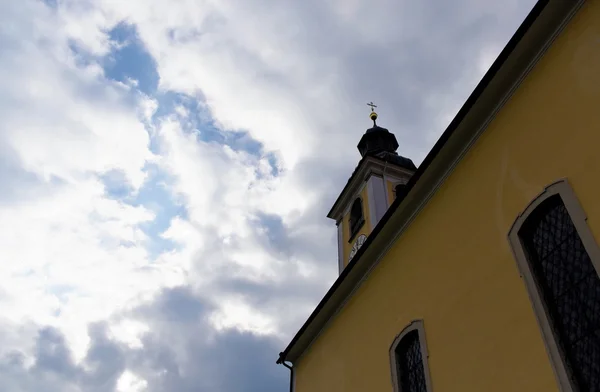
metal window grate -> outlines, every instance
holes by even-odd
[[[423,361],[420,344],[418,331],[414,330],[405,335],[397,346],[396,353],[398,368],[400,392],[426,392],[426,385]]]
[[[560,196],[555,195],[542,202],[527,220],[519,233],[528,257],[531,268],[551,323],[557,343],[572,381],[579,391],[600,392],[600,279]]]

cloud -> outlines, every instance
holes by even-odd
[[[337,266],[335,225],[324,217],[359,159],[355,144],[369,124],[365,102],[378,102],[381,122],[399,137],[400,153],[419,163],[533,3],[515,2],[494,3],[463,0],[451,6],[443,2],[285,1],[274,4],[258,0],[143,0],[48,0],[0,3],[0,69],[0,117],[0,307],[0,385],[10,391],[273,391],[286,389],[289,371],[273,364],[276,357],[335,279]]]
[[[0,358],[0,376],[3,381],[3,386],[14,392],[27,391],[87,391],[142,390],[150,392],[157,391],[272,391],[281,390],[287,383],[287,374],[274,366],[272,352],[277,349],[280,341],[276,338],[231,330],[216,332],[204,315],[211,312],[211,306],[203,302],[188,289],[178,288],[163,290],[155,300],[133,310],[125,317],[133,317],[150,326],[143,335],[141,347],[133,348],[112,338],[107,323],[96,323],[89,326],[90,346],[85,357],[79,363],[75,362],[63,335],[56,328],[40,328],[36,335],[32,363],[27,366],[21,353],[12,351]]]
[[[2,151],[0,173],[5,180],[0,205],[0,247],[2,251],[0,273],[4,295],[1,299],[6,316],[13,322],[28,320],[44,325],[60,327],[68,331],[78,357],[84,354],[86,348],[85,325],[90,321],[106,317],[117,308],[146,291],[152,291],[171,278],[169,272],[162,269],[160,261],[151,265],[145,245],[149,238],[140,226],[154,219],[152,211],[141,205],[133,205],[110,195],[106,188],[111,177],[134,195],[146,181],[145,166],[154,159],[149,147],[149,135],[144,124],[148,99],[123,85],[104,78],[102,69],[93,60],[83,64],[78,59],[85,55],[73,49],[67,26],[63,26],[57,12],[37,2],[26,1],[21,3],[3,3],[1,12],[7,21],[0,30],[0,42],[8,43],[0,56],[3,72],[0,78],[3,94],[0,98],[0,144]]]

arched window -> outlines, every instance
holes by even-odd
[[[431,392],[431,381],[429,375],[427,346],[426,348],[424,329],[422,320],[414,321],[399,334],[394,341],[390,349],[390,359],[394,392]]]
[[[600,281],[598,264],[600,252],[586,221],[584,213],[567,181],[562,180],[546,188],[517,219],[509,234],[509,239],[532,301],[553,366],[563,391],[600,391]]]
[[[353,203],[351,208],[350,215],[350,223],[349,221],[350,229],[350,241],[356,235],[364,223],[365,222],[363,214],[363,207],[361,198],[357,198]]]

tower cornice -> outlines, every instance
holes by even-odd
[[[376,156],[367,155],[360,161],[355,170],[329,212],[327,217],[338,222],[342,217],[345,211],[355,196],[360,190],[363,184],[372,175],[383,177],[384,174],[399,177],[406,177],[411,175],[415,171],[404,168]]]

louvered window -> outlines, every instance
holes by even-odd
[[[350,242],[358,232],[364,223],[365,222],[363,214],[363,204],[361,198],[357,198],[353,203],[350,212],[349,227],[350,225]]]

